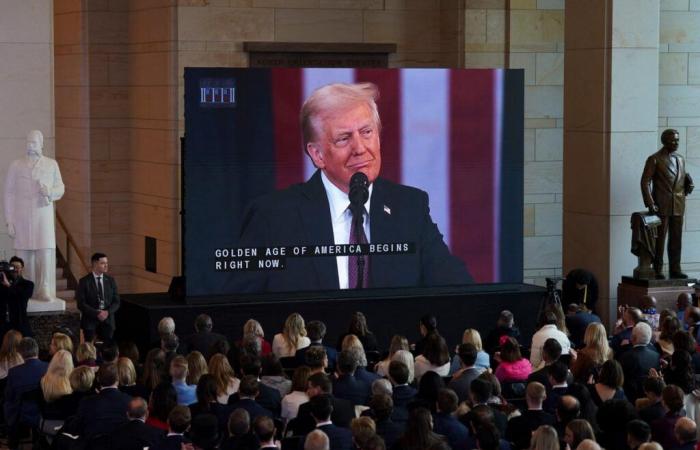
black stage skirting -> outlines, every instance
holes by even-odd
[[[176,323],[176,334],[182,338],[194,332],[193,323],[197,314],[206,313],[212,317],[215,331],[225,335],[233,341],[241,338],[243,325],[250,317],[258,320],[265,331],[265,338],[271,342],[274,334],[281,332],[286,316],[297,311],[307,320],[321,320],[327,325],[328,333],[324,342],[334,346],[338,337],[346,331],[351,313],[359,310],[366,315],[370,329],[376,336],[381,348],[386,349],[393,334],[402,334],[414,343],[419,337],[418,325],[420,317],[429,313],[437,316],[440,333],[445,337],[451,350],[460,342],[464,328],[476,328],[486,339],[486,333],[494,327],[500,311],[506,309],[512,311],[525,343],[529,342],[535,330],[537,316],[545,291],[542,287],[520,284],[491,284],[450,288],[413,289],[409,292],[396,290],[357,292],[343,292],[344,298],[326,298],[323,293],[286,295],[284,299],[277,295],[267,295],[241,302],[223,298],[190,299],[186,302],[175,302],[165,293],[123,295],[121,307],[116,316],[117,326],[115,338],[120,341],[133,340],[144,353],[158,339],[157,324],[162,317],[172,316]]]

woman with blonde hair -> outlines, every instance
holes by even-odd
[[[76,358],[77,362],[76,366],[86,366],[92,368],[95,372],[98,368],[96,361],[97,353],[96,349],[93,343],[87,341],[80,344],[76,350]]]
[[[533,432],[531,441],[530,450],[559,450],[560,446],[556,430],[552,426],[546,425],[542,425]]]
[[[266,356],[272,352],[272,346],[268,341],[264,339],[265,334],[261,324],[256,320],[250,319],[244,324],[243,331],[243,338],[240,343],[247,342],[254,339],[258,341],[260,345],[260,356]]]
[[[52,337],[49,348],[49,352],[52,356],[59,350],[66,350],[72,354],[73,352],[73,343],[71,338],[67,335],[63,333],[55,332]]]
[[[578,352],[576,360],[572,363],[571,370],[575,381],[583,383],[588,383],[591,375],[596,378],[603,364],[613,358],[613,352],[609,345],[606,331],[604,326],[600,323],[592,323],[587,326],[584,336],[584,342],[585,346]]]
[[[66,350],[61,349],[54,354],[50,362],[46,373],[42,378],[40,383],[45,401],[48,403],[55,401],[64,396],[72,393],[72,389],[70,384],[69,377],[74,367],[71,353]]]
[[[478,331],[470,328],[471,329],[465,329],[463,335],[461,344],[465,344],[469,343],[474,345],[477,350],[477,357],[474,366],[480,369],[487,370],[490,368],[490,355],[484,351],[481,337]],[[461,369],[461,361],[458,352],[459,344],[455,350],[455,354],[452,360],[450,368],[449,375],[453,374]]]
[[[186,382],[189,385],[197,385],[201,376],[208,373],[208,366],[206,361],[203,355],[198,351],[193,351],[188,354],[186,358],[188,365],[188,372]]]
[[[377,363],[375,367],[375,372],[380,376],[384,377],[388,376],[388,371],[389,365],[395,353],[400,350],[410,350],[409,344],[407,338],[401,335],[394,335],[391,341],[388,356],[383,360]]]
[[[142,385],[137,383],[136,369],[131,359],[127,357],[119,357],[116,364],[117,368],[118,378],[119,390],[133,397],[138,397],[147,398],[149,391]]]
[[[17,351],[17,346],[22,338],[22,334],[18,331],[14,330],[9,330],[3,338],[2,345],[0,348],[0,380],[6,378],[9,370],[10,369],[24,362],[22,356]]]
[[[346,335],[341,344],[341,351],[354,351],[358,354],[359,358],[358,363],[360,367],[366,367],[367,363],[367,360],[364,347],[361,341],[357,336],[350,334],[351,335]]]
[[[226,356],[222,354],[218,353],[211,357],[208,368],[210,373],[214,378],[217,390],[217,399],[218,403],[227,405],[229,396],[238,391],[240,380],[234,376],[235,374]]]
[[[286,319],[282,333],[279,333],[274,336],[272,346],[272,352],[279,358],[295,356],[297,350],[310,346],[310,340],[306,336],[306,332],[304,320],[301,315],[297,313],[293,313]]]

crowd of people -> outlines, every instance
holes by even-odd
[[[540,327],[526,343],[518,330],[512,312],[502,311],[484,340],[476,329],[464,330],[462,342],[451,348],[441,334],[435,316],[427,315],[419,320],[420,340],[411,343],[405,336],[394,336],[385,349],[372,332],[363,313],[353,313],[347,330],[334,330],[339,337],[334,346],[324,341],[327,331],[322,320],[305,321],[299,313],[291,314],[270,342],[260,323],[251,318],[242,326],[242,338],[233,342],[215,331],[211,317],[203,314],[194,319],[194,334],[181,333],[170,316],[158,323],[159,338],[143,358],[133,343],[77,341],[65,333],[54,333],[46,358],[40,359],[37,342],[15,330],[5,333],[0,350],[0,383],[4,384],[4,419],[10,449],[18,448],[21,439],[32,439],[35,448],[79,449],[185,449],[430,450],[513,449],[552,450],[697,449],[696,417],[700,414],[700,391],[696,390],[696,374],[700,373],[700,354],[696,345],[700,331],[700,311],[685,294],[678,299],[677,309],[657,312],[654,298],[645,298],[641,309],[623,307],[614,333],[609,337],[598,316],[579,304],[549,305],[543,312]]]

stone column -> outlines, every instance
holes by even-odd
[[[661,147],[658,142],[659,28],[660,7],[659,0],[575,0],[565,2],[565,38],[564,133],[563,264],[564,274],[576,267],[591,269],[598,279],[600,287],[599,310],[605,323],[613,324],[617,304],[616,287],[622,275],[631,274],[636,262],[630,251],[631,234],[630,225],[630,212],[644,209],[640,191],[640,177],[646,157]]]

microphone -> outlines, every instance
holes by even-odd
[[[369,196],[369,192],[368,188],[369,184],[368,178],[366,174],[362,172],[357,172],[351,176],[349,187],[349,192],[348,196],[351,204],[351,208],[356,211],[362,211],[363,206]]]

